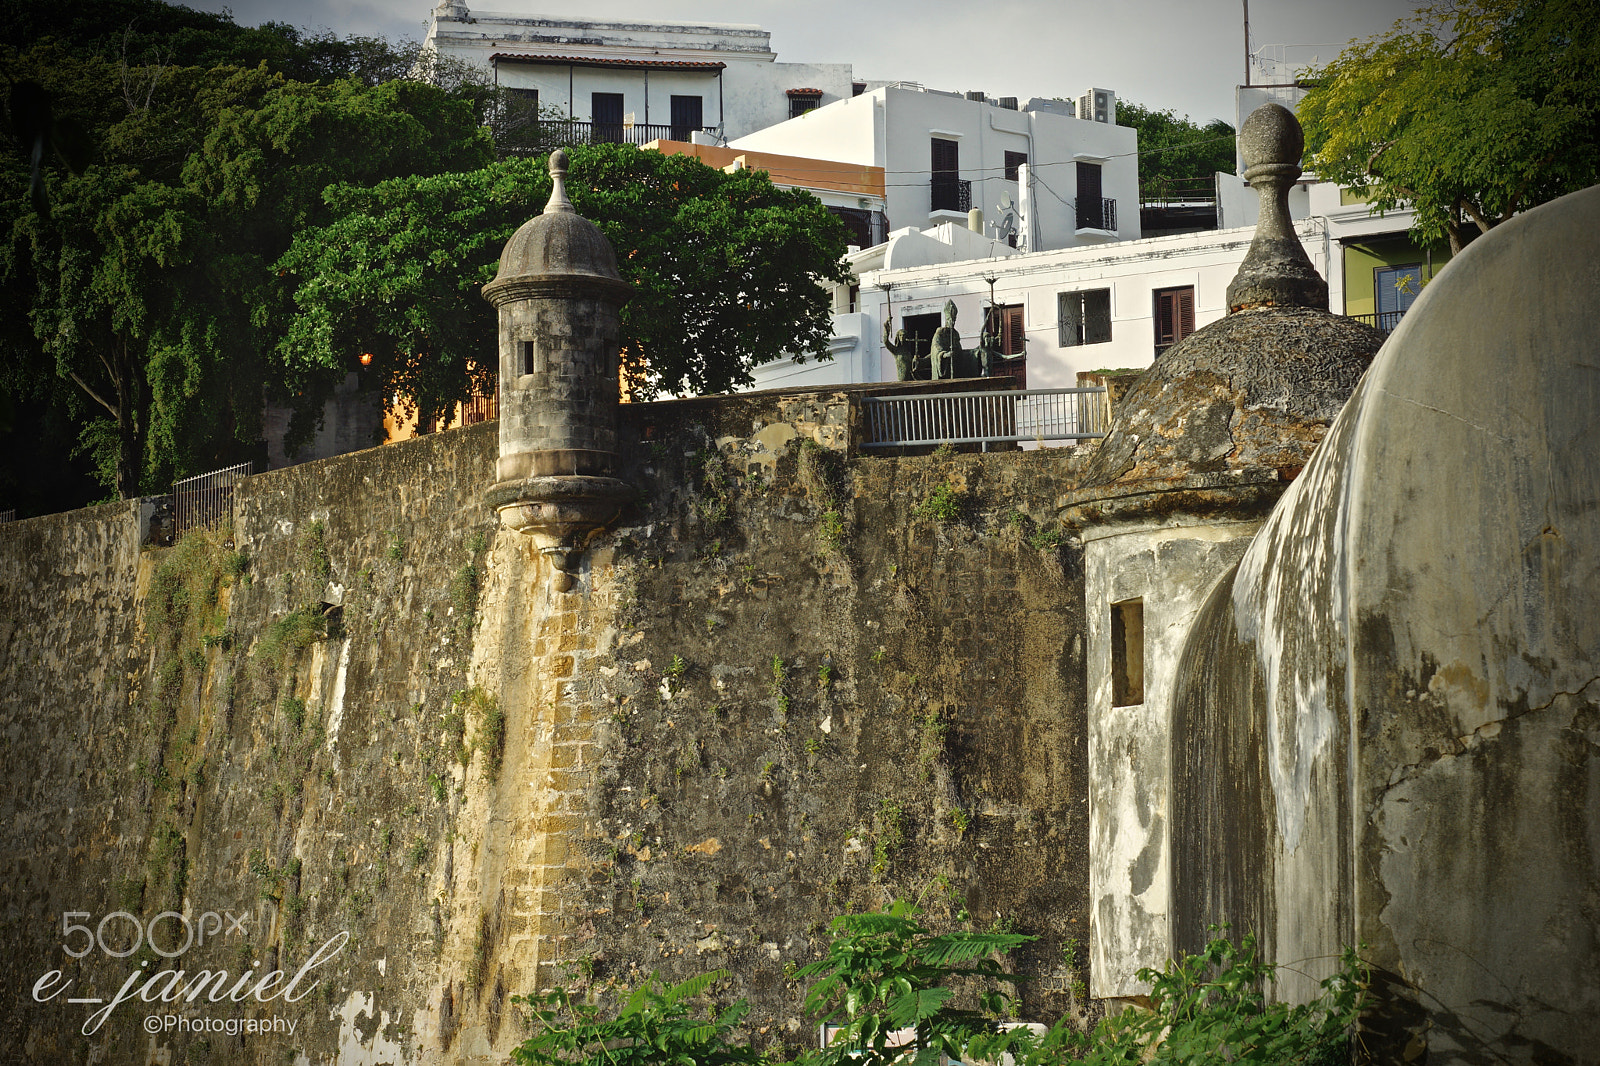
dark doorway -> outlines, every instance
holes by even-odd
[[[688,141],[691,134],[703,129],[703,101],[701,96],[692,96],[672,95],[671,100],[671,138],[675,141]]]
[[[595,92],[592,96],[591,109],[593,128],[593,141],[597,143],[620,143],[623,139],[623,111],[624,101],[623,94]]]

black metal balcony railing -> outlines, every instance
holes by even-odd
[[[1374,327],[1385,333],[1390,333],[1395,329],[1407,311],[1403,309],[1397,311],[1351,315],[1347,316]]]
[[[967,212],[972,208],[971,193],[971,181],[950,176],[934,175],[931,184],[931,211],[941,210]]]
[[[698,126],[677,126],[669,124],[642,124],[602,123],[562,120],[544,120],[524,125],[514,131],[507,130],[497,140],[501,151],[511,154],[542,154],[554,147],[606,143],[621,143],[641,145],[657,140],[689,141],[692,133],[711,128]]]
[[[1076,229],[1094,229],[1115,232],[1117,228],[1117,219],[1116,200],[1108,198],[1091,199],[1079,198],[1076,202]]]

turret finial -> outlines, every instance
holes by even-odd
[[[1300,161],[1304,146],[1303,132],[1292,111],[1271,102],[1253,111],[1239,130],[1240,153],[1245,169],[1242,176],[1258,191],[1260,205],[1256,233],[1245,258],[1227,291],[1229,312],[1258,307],[1328,307],[1327,284],[1314,268],[1293,228],[1288,209],[1288,192],[1302,173]]]
[[[568,168],[568,158],[564,149],[557,149],[550,154],[548,164],[552,182],[551,196],[544,209],[544,214],[561,212],[575,213],[575,208],[568,197],[565,188],[565,178]]]

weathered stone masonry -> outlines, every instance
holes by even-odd
[[[93,1038],[78,1032],[88,1009],[22,1001],[7,1011],[5,1037],[38,1061],[144,1062],[152,1046],[182,1061],[496,1062],[521,1036],[509,998],[555,980],[584,984],[730,968],[727,996],[750,996],[755,1039],[806,1043],[811,1033],[785,969],[812,959],[834,914],[920,894],[935,921],[1012,922],[1043,937],[1016,961],[1044,979],[1029,986],[1028,1012],[1045,1017],[1074,1005],[1063,946],[1086,939],[1082,590],[1074,554],[1027,541],[1071,480],[1065,453],[856,459],[801,443],[849,441],[849,397],[828,391],[625,407],[621,476],[643,489],[641,500],[588,549],[579,590],[555,592],[548,563],[519,533],[497,532],[481,490],[494,479],[495,427],[482,426],[255,477],[240,487],[232,529],[219,532],[193,570],[226,575],[210,630],[186,629],[172,657],[143,622],[155,576],[188,548],[137,550],[137,514],[121,505],[14,524],[0,538],[5,625],[0,693],[9,789],[4,846],[20,872],[5,885],[6,984],[24,990],[51,968],[102,992],[121,986],[129,960],[63,955],[62,913],[248,912],[248,951],[236,934],[183,957],[192,967],[296,964],[340,931],[352,936],[309,998],[233,1012],[298,1021],[293,1039],[143,1034],[142,1011],[123,1006]],[[265,648],[306,605],[334,624],[303,647]],[[941,486],[966,494],[967,515],[947,525],[912,513]],[[483,734],[487,700],[504,713],[505,745],[493,783]]]

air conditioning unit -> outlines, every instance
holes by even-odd
[[[1111,90],[1096,88],[1087,91],[1078,98],[1076,112],[1080,119],[1115,125],[1115,94]]]

